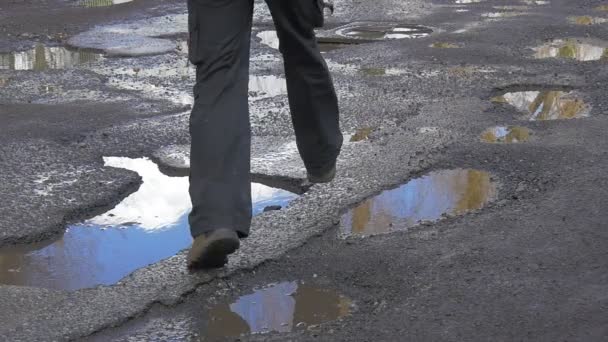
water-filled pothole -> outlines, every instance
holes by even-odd
[[[110,56],[129,57],[162,54],[177,50],[178,44],[168,39],[156,38],[127,33],[121,33],[106,31],[99,31],[93,30],[76,35],[68,40],[68,44],[76,48],[90,49],[103,52]]]
[[[349,24],[330,30],[319,33],[318,40],[324,43],[353,44],[396,39],[402,39],[426,37],[434,31],[430,28],[425,26],[391,22],[375,22],[368,21],[364,22],[357,22]]]
[[[454,43],[444,42],[436,42],[430,45],[430,47],[434,48],[447,49],[460,48],[460,45]]]
[[[224,337],[236,337],[247,334],[255,334],[273,332],[287,332],[335,320],[350,315],[352,304],[351,300],[335,291],[315,286],[293,281],[279,283],[257,290],[253,293],[238,298],[235,302],[220,304],[212,308],[209,313],[209,318],[202,330],[202,338],[213,340]]]
[[[561,90],[531,90],[529,91],[510,92],[491,98],[492,102],[497,103],[509,104],[524,113],[524,119],[535,121],[582,118],[589,115],[591,108],[582,98],[581,95],[573,91],[570,92]]]
[[[490,143],[517,143],[524,142],[528,141],[531,135],[531,132],[528,128],[519,126],[496,126],[498,127],[487,128],[481,135],[482,141]]]
[[[490,13],[484,13],[483,12],[482,17],[495,19],[498,18],[512,18],[528,14],[524,12],[492,12]]]
[[[161,173],[157,165],[147,159],[113,158],[105,158],[106,166],[128,169],[136,172],[143,178],[143,183],[137,191],[127,197],[110,211],[79,224],[70,226],[61,239],[46,245],[22,246],[8,248],[0,251],[0,283],[4,284],[42,287],[67,290],[73,290],[102,284],[106,285],[113,284],[135,270],[174,255],[181,250],[188,247],[192,240],[190,235],[187,217],[191,207],[188,191],[188,177],[169,177]],[[252,188],[253,210],[254,214],[259,214],[268,206],[276,205],[285,206],[298,195],[284,190],[253,183]]]
[[[608,59],[608,47],[599,45],[595,43],[577,39],[557,39],[548,42],[538,47],[534,48],[535,54],[535,58],[541,59],[548,58],[559,58],[574,59],[580,61],[594,61],[602,59]]]
[[[278,50],[279,48],[279,40],[276,31],[261,31],[256,35],[260,40],[261,43],[273,49]],[[327,52],[349,46],[351,44],[330,43],[326,43],[319,40],[318,45],[321,52]]]
[[[27,70],[42,71],[52,69],[64,69],[82,65],[89,65],[103,58],[99,53],[81,50],[70,50],[63,47],[47,47],[41,44],[37,44],[32,50],[7,53],[0,53],[0,70]]]
[[[86,7],[105,7],[109,6],[122,4],[131,2],[134,0],[82,0],[77,3],[81,6]]]
[[[579,16],[577,17],[569,17],[569,21],[572,23],[579,25],[590,25],[603,24],[608,22],[608,19],[604,18],[588,16]]]
[[[373,127],[362,127],[364,128],[357,129],[350,139],[350,142],[359,142],[364,140],[368,140],[370,135],[373,131]]]
[[[490,174],[483,171],[468,169],[457,169],[433,172],[420,178],[414,179],[402,186],[395,189],[386,191],[377,196],[367,200],[348,212],[342,217],[340,235],[371,235],[387,233],[412,227],[423,221],[433,221],[449,215],[460,215],[470,211],[480,209],[496,196],[496,185],[492,180]]]

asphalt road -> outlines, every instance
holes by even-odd
[[[337,10],[321,36],[332,37],[332,29],[359,20],[393,21],[426,26],[434,31],[428,36],[351,45],[325,53],[340,97],[343,133],[364,139],[346,143],[335,183],[314,187],[282,209],[255,217],[251,234],[224,271],[190,274],[185,271],[184,252],[142,268],[115,284],[72,291],[0,285],[0,336],[9,341],[91,340],[165,340],[323,341],[513,341],[605,341],[608,337],[608,178],[605,171],[608,165],[608,82],[608,18],[601,1],[405,1],[387,0],[370,2],[336,1]],[[141,179],[136,172],[104,166],[103,157],[152,158],[164,168],[182,174],[187,171],[187,120],[193,76],[185,58],[185,4],[180,1],[139,1],[99,8],[79,7],[76,1],[12,1],[0,4],[0,267],[6,267],[6,250],[35,243],[49,243],[61,237],[67,226],[106,212],[140,187]],[[260,40],[273,26],[262,4],[256,4],[252,50],[251,118],[254,141],[252,171],[258,179],[300,190],[304,173],[294,148],[279,52]],[[64,50],[69,39],[83,32],[120,32],[145,37],[160,37],[176,45],[174,50],[159,55],[113,58],[99,51]],[[488,172],[483,187],[466,188],[479,179],[438,182],[438,195],[424,187],[364,209],[357,204],[383,191],[439,171],[464,169]],[[480,140],[485,129],[516,124],[532,131],[526,142],[493,145]],[[401,212],[424,196],[421,208],[435,208],[450,199],[456,209],[433,213],[428,221],[412,224]],[[361,219],[374,231],[384,224],[391,233],[370,236],[369,232],[345,236]],[[452,196],[463,185],[468,196],[454,200]]]

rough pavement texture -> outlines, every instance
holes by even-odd
[[[357,311],[342,321],[328,323],[310,331],[242,337],[246,340],[395,340],[406,336],[413,340],[605,340],[607,336],[606,186],[608,110],[606,61],[579,62],[559,59],[533,60],[534,48],[553,38],[587,38],[604,45],[608,38],[607,25],[575,26],[567,18],[573,15],[607,16],[593,9],[603,2],[554,0],[548,5],[526,5],[528,9],[508,10],[494,6],[523,5],[520,1],[490,1],[460,6],[450,1],[387,1],[375,2],[337,1],[338,11],[329,21],[330,28],[355,19],[401,20],[434,28],[435,33],[426,38],[352,46],[326,53],[341,101],[343,131],[349,135],[364,127],[373,129],[369,139],[348,145],[340,161],[338,181],[326,186],[315,186],[285,209],[254,218],[253,233],[223,272],[190,275],[185,272],[183,253],[135,272],[115,285],[66,293],[0,285],[0,335],[12,341],[59,340],[89,336],[94,339],[191,340],[199,336],[211,295],[220,303],[275,281],[302,279],[338,289],[357,303]],[[0,119],[3,129],[0,152],[0,245],[40,240],[62,231],[66,223],[84,219],[112,206],[138,186],[136,173],[102,167],[102,156],[148,157],[171,146],[188,146],[186,111],[192,74],[185,61],[183,27],[168,34],[177,43],[175,52],[158,56],[119,59],[103,58],[63,70],[0,71]],[[500,186],[497,200],[480,212],[395,234],[365,239],[336,240],[334,227],[343,211],[375,193],[432,170],[468,167],[490,171]],[[145,35],[166,36],[142,24],[168,14],[177,23],[184,14],[184,3],[174,1],[134,2],[128,5],[94,9],[76,8],[69,2],[48,0],[43,7],[32,1],[13,1],[0,5],[0,49],[26,51],[38,43],[58,47],[73,35],[90,30],[146,27]],[[252,94],[252,127],[260,174],[277,177],[303,177],[289,143],[293,141],[285,94],[273,96],[255,90]],[[523,122],[516,108],[488,101],[506,90],[529,90],[537,87],[568,86],[577,89],[592,106],[591,118],[553,122]],[[252,75],[283,75],[278,52],[260,43],[255,34],[273,28],[264,10],[256,11]],[[481,131],[496,124],[521,124],[535,132],[530,143],[515,145],[489,145],[478,142]],[[435,42],[456,43],[462,48],[440,49],[428,47]],[[483,13],[522,12],[514,16],[490,18]]]

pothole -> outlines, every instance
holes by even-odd
[[[579,16],[577,17],[569,17],[569,21],[572,23],[579,25],[590,25],[603,24],[608,22],[608,19],[604,18],[588,16]]]
[[[145,158],[136,159],[112,157],[105,159],[106,166],[126,169],[137,172],[143,178],[143,183],[138,190],[126,198],[110,211],[79,224],[71,225],[60,240],[44,245],[36,245],[11,247],[0,251],[0,284],[41,287],[65,290],[73,290],[101,285],[111,285],[136,270],[174,255],[181,250],[188,247],[192,241],[187,220],[191,205],[188,193],[188,177],[169,177],[161,173],[157,165]],[[299,195],[284,190],[252,183],[253,214],[261,214],[267,206],[285,206]]]
[[[364,22],[357,22],[345,25],[331,30],[320,32],[318,35],[318,40],[323,43],[354,44],[369,42],[398,39],[405,39],[425,37],[430,35],[433,31],[431,28],[423,26],[392,22],[378,22],[366,21]]]
[[[591,108],[582,98],[579,93],[572,91],[571,92],[559,90],[532,90],[530,91],[509,92],[491,99],[492,102],[508,104],[516,108],[520,111],[524,113],[524,119],[532,121],[537,121],[580,118],[589,116]]]
[[[278,50],[279,48],[279,40],[276,31],[261,31],[256,35],[260,40],[261,43],[273,49]],[[320,41],[318,43],[319,48],[322,53],[331,51],[349,46],[350,44],[331,43],[327,43]]]
[[[455,3],[458,4],[466,4],[479,3],[484,1],[486,0],[455,0]]]
[[[447,216],[464,214],[471,211],[483,208],[486,204],[495,198],[497,189],[489,173],[471,169],[456,169],[432,172],[425,176],[410,181],[404,185],[392,190],[386,191],[377,196],[367,200],[345,214],[341,220],[340,234],[344,236],[353,235],[375,235],[406,229],[417,225],[423,221],[435,221]]]
[[[373,128],[369,127],[364,127],[357,130],[356,130],[355,134],[351,135],[350,142],[357,142],[365,140],[368,140],[371,133],[373,132]]]
[[[601,5],[597,7],[596,6],[595,10],[600,11],[604,11],[608,12],[608,5]]]
[[[598,44],[577,39],[557,39],[548,42],[538,47],[534,48],[535,54],[535,58],[541,59],[548,58],[559,58],[574,59],[580,61],[594,61],[602,59],[608,59],[608,47],[598,45]]]
[[[205,340],[212,340],[229,337],[235,338],[242,335],[275,332],[288,332],[336,320],[350,314],[352,305],[351,300],[335,291],[295,281],[279,283],[254,291],[254,293],[242,296],[232,303],[225,303],[217,305],[209,310],[209,317],[201,333]]]
[[[177,43],[167,39],[149,37],[132,34],[98,31],[93,30],[76,35],[68,40],[68,45],[78,48],[91,49],[103,52],[110,56],[125,57],[131,57],[161,54],[177,50],[178,46]]]
[[[105,7],[109,6],[122,4],[131,2],[134,0],[82,0],[77,3],[81,6],[93,8],[91,7]]]
[[[527,5],[546,5],[550,4],[550,1],[542,0],[521,0],[521,2]]]
[[[525,142],[529,140],[531,135],[531,131],[528,128],[520,126],[496,126],[498,127],[487,128],[481,135],[481,140],[488,143],[516,143]]]
[[[501,18],[509,18],[526,15],[528,13],[520,12],[493,12],[489,13],[484,13],[480,15],[483,17],[492,19]]]
[[[460,48],[460,45],[454,43],[444,42],[436,42],[432,44],[431,43],[430,47],[435,48],[445,49],[449,49]]]
[[[89,65],[103,58],[99,53],[80,50],[70,50],[63,47],[49,47],[39,44],[30,50],[7,53],[0,53],[0,70],[28,70],[41,71],[55,69],[64,69],[82,65]]]

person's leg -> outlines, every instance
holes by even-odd
[[[272,15],[280,42],[280,50],[283,56],[284,60],[289,102],[298,148],[309,174],[309,179],[314,180],[326,181],[333,178],[332,171],[335,171],[335,162],[340,152],[343,139],[339,125],[339,114],[338,101],[329,70],[319,50],[313,27],[318,24],[322,9],[318,7],[318,0],[266,0]],[[330,177],[323,177],[329,173]]]
[[[196,84],[193,89],[195,99],[190,120],[191,148],[190,173],[190,194],[193,206],[189,218],[192,237],[206,235],[219,229],[236,231],[240,237],[248,236],[251,218],[250,151],[250,130],[248,108],[248,89],[249,55],[253,0],[188,0],[189,20],[189,59],[196,67]]]

